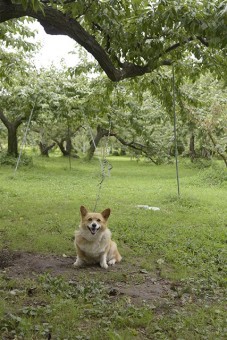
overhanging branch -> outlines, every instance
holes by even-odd
[[[112,60],[105,49],[99,44],[97,40],[82,27],[78,21],[61,12],[60,10],[55,9],[49,5],[47,0],[43,0],[43,11],[35,11],[31,5],[25,10],[22,5],[12,4],[10,0],[0,0],[0,23],[8,20],[25,16],[29,16],[37,19],[44,28],[47,33],[53,35],[67,35],[92,54],[108,77],[113,81],[119,81],[123,79],[139,76],[152,72],[156,68],[161,65],[171,65],[171,60],[160,60],[164,55],[194,39],[192,38],[185,39],[185,42],[175,44],[166,49],[163,54],[153,60],[151,59],[145,66],[138,65],[128,62],[121,63],[118,59],[118,69],[114,64],[117,60]],[[196,37],[201,43],[207,46],[206,40],[201,37]],[[109,38],[107,36],[107,48],[110,44]]]
[[[140,143],[134,142],[128,142],[121,137],[116,134],[113,134],[112,132],[112,136],[113,136],[123,145],[128,147],[132,149],[140,152],[146,156],[148,158],[155,164],[157,165],[158,163],[151,157],[150,150],[144,145]]]

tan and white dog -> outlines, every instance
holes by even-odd
[[[79,267],[85,264],[92,264],[99,263],[101,267],[107,269],[109,265],[113,265],[117,262],[120,262],[122,258],[118,251],[116,243],[111,240],[111,233],[107,226],[107,221],[109,217],[110,213],[110,209],[105,209],[102,213],[88,212],[84,206],[80,207],[81,216],[81,220],[80,224],[79,229],[75,234],[75,242],[74,242],[77,252],[77,259],[73,266]]]

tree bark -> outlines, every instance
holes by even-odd
[[[65,150],[67,154],[67,155],[71,155],[72,149],[72,141],[70,137],[67,137],[66,142],[65,140],[66,143]]]
[[[39,142],[39,147],[41,155],[42,156],[49,157],[49,152],[55,145],[55,143],[49,144],[51,145],[46,145],[45,143]]]
[[[212,142],[212,143],[214,146],[219,156],[222,158],[224,162],[226,167],[227,167],[227,158],[223,152],[220,152],[219,148],[217,147],[217,143],[215,139],[211,133],[212,132],[208,132],[208,136],[209,136]]]
[[[93,158],[94,154],[95,151],[98,146],[100,141],[104,136],[108,136],[109,132],[109,131],[103,128],[99,125],[98,124],[96,131],[96,136],[94,137],[94,141],[92,138],[90,141],[90,146],[87,152],[86,159],[89,161]]]
[[[62,138],[59,142],[56,138],[55,141],[57,144],[63,155],[64,157],[65,155],[65,157],[70,155],[71,151],[72,150],[67,147],[67,141],[66,143],[66,147],[64,146],[64,142],[67,140],[63,139]]]
[[[71,143],[71,139],[70,138],[70,143],[66,140],[69,140],[64,138],[62,139],[60,141],[55,138],[54,140],[58,146],[63,155],[63,156],[67,157],[65,156],[70,156],[71,152],[72,148],[71,150],[72,144]],[[66,142],[66,146],[64,146],[64,142]],[[71,146],[69,146],[70,144]]]
[[[18,144],[17,133],[17,129],[14,124],[10,124],[8,128],[8,148],[7,152],[9,156],[10,155],[16,157],[18,156]]]
[[[193,162],[196,156],[195,147],[195,136],[193,132],[192,132],[190,136],[189,149],[189,154],[191,161],[192,162]]]
[[[17,132],[18,128],[22,123],[25,118],[26,117],[20,116],[13,122],[10,122],[1,110],[0,112],[0,118],[3,123],[6,127],[8,131],[8,141],[7,154],[11,156],[16,157],[18,156],[18,143]]]

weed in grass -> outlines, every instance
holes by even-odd
[[[37,307],[31,306],[33,307],[23,307],[22,309],[18,310],[18,314],[9,313],[5,315],[5,317],[0,320],[0,330],[3,338],[23,339],[36,338],[34,339],[44,338],[48,338],[48,336],[52,330],[52,326],[46,321],[41,321],[47,318],[47,320],[52,311],[50,306],[35,306]]]

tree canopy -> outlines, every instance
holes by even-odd
[[[192,81],[200,79],[202,72],[215,82],[216,77],[226,80],[227,66],[226,54],[227,30],[227,8],[225,2],[217,0],[207,1],[182,0],[178,1],[159,0],[154,1],[122,0],[116,1],[80,0],[76,1],[64,0],[0,0],[0,37],[3,42],[0,48],[0,58],[2,90],[1,95],[1,121],[6,120],[9,127],[19,118],[25,119],[35,104],[33,119],[42,134],[46,131],[49,138],[57,140],[53,134],[49,135],[49,127],[56,123],[56,133],[62,141],[65,137],[65,131],[71,129],[77,131],[86,117],[95,131],[99,132],[101,137],[105,136],[110,114],[112,118],[112,128],[111,135],[116,137],[122,144],[130,147],[139,145],[148,156],[147,150],[160,154],[161,150],[166,154],[171,148],[171,139],[168,135],[171,129],[173,73],[169,66],[174,65],[177,106],[182,124],[182,138],[198,140],[199,134],[195,129],[195,125],[200,124],[201,134],[209,136],[215,149],[222,155],[225,150],[225,139],[219,148],[224,133],[217,122],[218,119],[224,120],[226,106],[220,105],[218,107],[207,101],[205,107]],[[94,56],[98,63],[98,67],[85,61],[74,69],[64,70],[59,73],[52,70],[38,73],[29,66],[28,57],[35,47],[28,38],[34,34],[23,22],[37,18],[48,34],[65,34],[72,38]],[[105,72],[109,79],[97,72],[94,78],[90,76],[92,70]],[[161,136],[165,137],[167,149],[163,149]],[[128,79],[143,76],[132,82]],[[150,109],[154,103],[158,103],[155,109]],[[23,72],[32,76],[24,77]],[[184,125],[189,124],[188,130]],[[161,144],[156,143],[160,138]],[[218,111],[218,116],[213,114]],[[191,114],[187,117],[189,110]]]
[[[91,53],[98,62],[101,68],[111,80],[116,81],[149,73],[163,66],[176,62],[180,65],[187,61],[187,67],[183,70],[190,75],[190,69],[195,67],[200,72],[209,68],[221,77],[226,76],[227,63],[226,58],[227,46],[227,9],[226,2],[221,0],[184,0],[180,1],[166,0],[153,1],[145,0],[141,1],[135,0],[104,1],[82,0],[75,1],[65,0],[35,0],[31,1],[25,0],[0,0],[0,22],[4,22],[10,19],[26,16],[37,18],[48,34],[61,34],[69,36]]]

